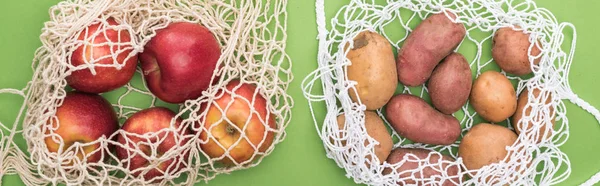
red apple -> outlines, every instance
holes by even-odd
[[[56,118],[48,120],[48,127],[46,133],[45,142],[47,147],[50,152],[56,152],[64,154],[69,147],[76,143],[89,143],[97,140],[102,137],[108,138],[119,129],[117,116],[110,103],[102,97],[98,95],[78,92],[69,92],[65,97],[62,104],[56,109]],[[83,146],[83,152],[76,148],[75,152],[79,160],[84,161],[84,157],[87,157],[87,162],[96,162],[101,161],[104,151],[100,149],[100,143],[93,143],[95,144]],[[62,138],[63,148],[60,148],[61,140],[57,140],[59,135]],[[68,162],[69,166],[75,162]]]
[[[71,57],[71,64],[76,67],[82,65],[94,62],[96,59],[95,64],[100,64],[111,65],[116,63],[124,66],[120,69],[113,67],[102,67],[98,66],[94,68],[96,75],[93,75],[90,69],[85,69],[73,71],[66,79],[69,85],[73,88],[79,91],[91,93],[101,93],[110,91],[121,87],[129,82],[132,78],[135,72],[138,60],[137,55],[128,58],[133,49],[129,43],[131,40],[129,32],[126,30],[104,29],[105,25],[101,23],[97,23],[89,26],[78,35],[78,40],[88,43],[77,48],[73,53]],[[112,17],[106,20],[110,26],[119,25]],[[116,58],[112,58],[112,53],[117,53]],[[114,43],[111,45],[108,43]]]
[[[151,39],[146,45],[144,51],[140,56],[140,60],[146,82],[150,91],[160,99],[166,102],[173,103],[182,103],[186,100],[198,98],[204,90],[210,86],[212,77],[221,53],[219,44],[211,32],[206,28],[198,24],[183,22],[171,24],[165,28],[157,31],[156,36]]]
[[[172,111],[166,108],[160,107],[155,107],[140,111],[131,116],[124,124],[121,129],[127,132],[117,137],[117,142],[123,146],[117,145],[116,151],[117,156],[132,173],[136,177],[143,173],[144,180],[151,180],[160,176],[174,174],[185,166],[182,160],[187,159],[189,152],[183,153],[166,160],[158,162],[162,155],[172,150],[187,143],[189,139],[182,136],[189,134],[189,130],[184,130],[176,133],[172,131],[160,131],[171,127],[171,121],[175,118],[174,126],[176,130],[180,126],[182,121],[180,118],[176,118],[176,114]],[[148,145],[159,143],[155,151]],[[154,133],[145,138],[140,136],[149,133]],[[144,154],[141,154],[133,149],[140,149]],[[145,156],[151,157],[149,160]],[[155,167],[152,163],[157,163]]]
[[[227,91],[216,94],[219,95],[223,93],[221,97],[210,103],[200,135],[202,141],[201,148],[209,157],[218,159],[228,151],[230,157],[225,157],[219,160],[226,165],[239,164],[245,164],[251,162],[254,155],[258,152],[265,152],[272,144],[274,138],[274,134],[272,130],[276,128],[274,115],[269,113],[266,99],[260,95],[254,85],[241,83],[237,80],[229,83],[226,87]],[[233,95],[227,92],[232,91]],[[241,136],[247,136],[242,139]]]

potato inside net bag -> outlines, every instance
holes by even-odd
[[[571,23],[559,23],[550,11],[537,7],[534,1],[501,1],[485,0],[463,1],[425,1],[391,0],[384,1],[364,0],[351,0],[335,13],[326,18],[325,7],[331,5],[322,0],[317,0],[316,4],[319,35],[318,69],[305,78],[302,85],[305,96],[309,101],[317,131],[323,142],[328,157],[334,160],[338,166],[346,170],[346,176],[358,183],[373,185],[404,185],[408,184],[429,185],[552,185],[564,181],[571,173],[569,158],[559,148],[568,139],[569,133],[565,106],[563,100],[567,99],[593,114],[600,122],[600,112],[581,99],[571,90],[568,80],[569,68],[572,62],[576,43],[576,29]],[[356,94],[356,81],[349,81],[345,69],[351,63],[346,56],[347,50],[344,46],[354,44],[352,40],[361,32],[367,30],[376,32],[387,38],[396,50],[400,48],[407,37],[420,21],[435,13],[442,13],[455,22],[462,23],[468,32],[456,51],[475,54],[466,57],[476,78],[485,71],[497,69],[491,55],[492,41],[495,30],[504,27],[510,27],[529,34],[529,41],[539,40],[539,46],[542,50],[540,55],[534,55],[528,50],[529,61],[541,60],[539,64],[532,67],[533,73],[530,77],[524,78],[504,73],[517,87],[517,94],[528,89],[538,88],[544,96],[535,97],[532,93],[526,107],[532,110],[528,117],[523,117],[520,123],[532,123],[532,127],[521,133],[516,142],[507,148],[508,154],[502,161],[474,170],[466,171],[463,161],[457,154],[460,139],[476,124],[483,122],[471,108],[468,102],[454,116],[461,122],[462,130],[459,140],[448,146],[412,143],[392,130],[392,135],[395,143],[394,148],[419,148],[433,150],[425,156],[410,154],[402,157],[402,161],[393,164],[370,159],[376,155],[373,146],[379,143],[368,135],[364,124],[366,105],[352,101],[349,94]],[[399,85],[399,91],[424,98],[428,98],[428,90],[426,86],[411,88]],[[553,125],[546,118],[551,118],[552,112],[556,115],[556,125],[552,133],[544,133],[545,125]],[[327,111],[322,122],[318,120],[324,115],[315,112],[314,108],[317,103],[326,105]],[[341,114],[345,115],[345,126],[341,131],[336,119]],[[383,114],[383,110],[379,109],[376,113],[389,125]],[[573,33],[573,41],[568,41],[564,33]],[[448,155],[456,160],[441,159],[442,154]],[[541,134],[550,134],[538,143]],[[455,20],[448,12],[458,15]],[[450,170],[459,172],[456,174],[449,174]],[[436,176],[426,176],[434,171]],[[315,86],[323,89],[321,94]],[[512,129],[508,120],[508,127]]]
[[[1,89],[0,93],[15,94],[24,97],[24,103],[13,126],[2,123],[2,174],[18,174],[27,185],[39,185],[63,183],[70,185],[134,185],[157,184],[165,185],[182,184],[189,185],[197,182],[210,180],[219,174],[257,166],[285,137],[285,129],[291,118],[292,98],[285,92],[292,79],[290,59],[285,52],[286,40],[287,0],[249,1],[192,0],[188,1],[174,0],[93,0],[67,0],[50,8],[50,20],[45,25],[40,36],[43,46],[37,50],[33,64],[34,76],[24,89]],[[176,110],[177,119],[171,119],[169,126],[156,132],[144,133],[126,132],[122,130],[94,141],[65,142],[55,131],[61,125],[55,114],[67,94],[67,77],[75,72],[88,71],[95,75],[100,69],[113,68],[124,70],[129,62],[138,63],[133,58],[144,50],[144,46],[160,30],[175,22],[187,22],[200,24],[209,29],[221,46],[221,54],[212,78],[212,84],[199,98],[185,101]],[[145,87],[142,70],[138,68],[133,80],[117,91],[109,93],[117,96],[118,100],[112,100],[112,105],[121,124],[136,112],[157,106],[165,106]],[[109,54],[91,54],[84,65],[72,65],[71,57],[75,49],[83,45],[110,46]],[[233,134],[228,143],[221,143],[214,134],[220,127]],[[149,161],[138,169],[132,166],[133,156]],[[60,145],[58,152],[49,152],[45,139]],[[80,34],[98,38],[106,37],[104,42],[77,39]],[[22,136],[28,143],[20,148],[13,140],[17,136]],[[114,148],[123,149],[128,158],[120,159]],[[231,147],[244,146],[250,153],[242,154]],[[247,117],[228,117],[231,112],[245,113]],[[117,40],[108,38],[109,32],[116,32],[120,35]],[[99,161],[86,161],[91,157],[99,154]],[[112,58],[113,63],[101,64],[97,62]],[[96,29],[84,29],[91,25],[101,25]],[[206,121],[221,124],[205,125]],[[121,135],[122,141],[115,140]]]

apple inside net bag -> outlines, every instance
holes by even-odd
[[[600,113],[570,90],[568,79],[569,68],[572,63],[576,42],[575,27],[569,23],[558,23],[552,13],[545,9],[537,7],[533,1],[496,1],[488,0],[466,1],[376,1],[352,0],[333,15],[326,19],[324,0],[316,0],[319,48],[318,53],[318,69],[303,80],[303,90],[311,108],[325,103],[327,111],[323,122],[312,109],[314,121],[327,153],[355,182],[373,185],[551,185],[564,181],[571,173],[568,156],[558,148],[569,138],[568,121],[563,100],[567,99],[593,114],[600,122]],[[397,64],[389,62],[389,44],[398,50]],[[391,97],[397,83],[389,77],[398,78],[401,94]],[[566,41],[564,30],[573,30],[573,41]],[[480,123],[481,120],[493,122],[508,121],[508,125]],[[600,180],[599,174],[584,184],[590,185]],[[463,66],[470,66],[476,80],[471,83],[470,72]],[[496,62],[503,71],[497,72],[491,66]],[[388,130],[378,129],[381,121],[387,125]],[[433,106],[421,99],[431,97]],[[394,141],[393,148],[389,148],[389,135]],[[458,52],[475,53],[463,57]],[[563,51],[562,46],[570,46],[570,51]],[[398,72],[388,72],[389,68],[396,69],[396,64]],[[322,94],[316,93],[318,88],[322,88]],[[511,84],[517,84],[516,90]]]
[[[286,38],[287,0],[265,1],[208,1],[68,0],[50,8],[50,20],[46,23],[40,38],[44,45],[37,50],[33,64],[34,76],[23,90],[1,89],[0,93],[17,94],[25,99],[14,124],[1,123],[7,131],[2,133],[2,174],[18,174],[26,185],[66,184],[71,185],[186,185],[209,180],[220,174],[257,166],[285,137],[285,129],[290,121],[293,101],[286,91],[292,79],[290,59],[285,52]],[[28,142],[26,147],[16,146],[15,136],[21,136]]]

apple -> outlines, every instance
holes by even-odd
[[[144,76],[147,86],[152,93],[160,99],[169,103],[182,103],[186,100],[198,98],[211,84],[211,80],[221,53],[219,44],[213,35],[210,30],[198,24],[183,22],[169,24],[166,28],[157,31],[155,36],[145,45],[144,52],[140,54],[140,61]]]
[[[60,154],[65,154],[67,149],[74,144],[78,143],[82,144],[96,141],[102,137],[109,138],[112,134],[118,130],[119,126],[117,115],[109,102],[99,95],[77,92],[68,92],[61,105],[57,107],[55,117],[47,121],[45,143],[50,152],[56,152]],[[95,143],[83,146],[82,151],[79,149],[75,149],[75,153],[79,161],[96,162],[101,161],[104,152],[101,148],[101,143]],[[75,163],[72,161],[67,163],[69,165]],[[60,137],[62,139],[62,149]]]
[[[189,151],[176,155],[171,158],[164,160],[159,160],[161,156],[178,147],[186,144],[189,139],[183,137],[191,133],[186,129],[176,133],[172,131],[160,131],[171,127],[171,120],[176,119],[173,127],[178,128],[181,124],[182,120],[176,116],[175,112],[163,107],[154,107],[137,112],[127,119],[121,129],[126,133],[121,133],[117,138],[118,145],[116,147],[117,156],[132,173],[136,177],[143,173],[144,180],[151,180],[160,176],[173,174],[184,167],[184,160],[189,156]],[[158,143],[156,150],[152,149],[149,145]],[[141,154],[137,151],[131,149],[138,149],[145,154]]]
[[[136,69],[138,59],[137,55],[130,57],[129,56],[133,49],[128,43],[132,41],[128,30],[104,29],[106,25],[99,23],[89,26],[79,34],[77,39],[85,43],[76,49],[72,54],[70,63],[76,67],[93,62],[97,64],[111,65],[116,63],[124,66],[120,69],[113,67],[103,67],[97,66],[93,68],[97,74],[93,75],[91,69],[85,69],[73,71],[66,79],[69,86],[79,91],[91,93],[101,93],[110,91],[121,87],[129,82],[132,78]],[[112,17],[105,21],[111,26],[120,25]],[[117,53],[116,58],[112,58],[112,53]],[[114,43],[111,45],[108,43]]]
[[[266,99],[260,95],[254,85],[241,83],[235,79],[226,85],[227,92],[222,90],[216,95],[222,95],[207,106],[206,114],[202,126],[200,135],[201,141],[201,148],[211,159],[219,159],[224,165],[245,164],[251,162],[254,155],[258,152],[264,153],[272,145],[274,137],[275,121],[275,117],[268,112]],[[230,154],[222,158],[226,151]],[[244,139],[240,136],[246,136]]]

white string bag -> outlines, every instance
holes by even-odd
[[[319,68],[303,80],[303,91],[309,102],[317,132],[323,141],[328,157],[334,160],[342,168],[346,169],[346,176],[353,178],[355,182],[371,185],[403,185],[412,180],[419,185],[440,185],[446,181],[461,185],[552,185],[564,181],[571,173],[570,163],[566,154],[560,151],[559,147],[565,143],[569,135],[569,125],[563,100],[567,99],[593,114],[600,122],[600,112],[578,97],[570,88],[568,77],[576,44],[576,29],[571,23],[558,23],[552,13],[545,9],[538,8],[532,0],[519,1],[507,0],[500,1],[486,0],[452,1],[434,0],[430,1],[392,0],[381,1],[367,0],[352,0],[335,14],[327,25],[325,14],[325,5],[323,0],[316,1],[319,46],[318,59]],[[484,167],[477,171],[466,171],[462,159],[457,157],[457,150],[460,140],[449,146],[440,146],[421,144],[408,144],[405,139],[392,130],[393,138],[399,140],[393,147],[422,148],[433,150],[426,159],[419,159],[412,156],[405,156],[403,160],[395,164],[372,162],[368,157],[375,157],[373,147],[379,143],[368,136],[364,124],[365,105],[352,102],[348,92],[355,93],[356,82],[349,81],[344,71],[351,62],[346,58],[345,44],[353,44],[353,39],[360,31],[369,30],[377,32],[387,38],[394,47],[399,48],[412,29],[409,25],[417,23],[434,13],[449,11],[459,15],[455,21],[464,24],[467,30],[467,35],[457,50],[466,49],[472,44],[476,54],[473,59],[469,59],[471,68],[478,76],[495,63],[491,57],[482,54],[486,51],[491,51],[491,40],[495,30],[504,27],[517,25],[530,35],[530,41],[539,40],[542,53],[538,56],[533,56],[528,51],[530,61],[541,59],[540,65],[533,65],[533,77],[526,79],[508,75],[510,80],[518,83],[518,94],[526,88],[539,88],[544,96],[534,99],[533,94],[528,95],[530,99],[526,106],[532,108],[531,115],[523,118],[519,126],[528,122],[533,123],[533,127],[521,133],[516,143],[507,148],[509,154],[503,161]],[[468,102],[455,116],[460,121],[462,128],[461,139],[474,124],[476,113],[470,110]],[[546,138],[537,143],[544,125],[552,125],[545,118],[551,118],[552,107],[556,115],[556,126],[550,137]],[[385,168],[396,169],[409,161],[418,163],[418,168],[398,173],[382,174]],[[318,121],[313,108],[313,103],[325,102],[327,112],[323,122]],[[401,87],[403,93],[408,93],[423,97],[427,96],[427,87],[421,86],[418,90]],[[457,179],[447,174],[445,168],[460,166],[458,176],[462,178],[472,174],[472,179]],[[422,170],[429,168],[441,173],[439,177],[421,178]],[[345,113],[346,121],[345,130],[339,130],[336,118],[340,113]],[[438,161],[440,153],[451,155],[456,161]],[[571,28],[574,36],[572,41],[565,40],[564,31]],[[387,32],[387,26],[402,27],[406,32]],[[313,89],[322,84],[322,95]],[[561,47],[571,43],[569,51],[564,51]],[[549,94],[553,95],[550,103],[544,102]],[[400,173],[412,175],[405,178],[399,178]],[[380,108],[377,113],[385,120]],[[598,182],[600,175],[589,183]],[[460,180],[458,184],[452,180]],[[347,141],[343,145],[340,141]]]
[[[64,183],[68,185],[138,185],[154,184],[169,185],[188,185],[213,179],[216,175],[256,166],[286,137],[285,129],[290,121],[293,101],[286,91],[292,79],[290,58],[285,52],[287,23],[286,0],[251,1],[247,0],[188,0],[67,0],[50,8],[50,21],[46,22],[40,38],[43,45],[37,50],[32,66],[35,75],[23,90],[1,89],[0,93],[19,95],[25,99],[14,124],[1,123],[1,175],[18,174],[26,185],[40,185]],[[171,126],[156,133],[137,135],[120,130],[114,134],[86,144],[75,143],[62,154],[48,152],[44,138],[52,135],[57,143],[63,141],[47,124],[66,95],[66,77],[74,71],[106,67],[119,69],[126,65],[116,61],[112,64],[94,64],[102,58],[114,58],[121,53],[129,51],[128,58],[143,51],[145,44],[161,29],[174,22],[187,22],[198,23],[211,30],[221,46],[222,54],[212,79],[214,84],[198,98],[179,105],[177,116],[184,119],[179,127],[171,120]],[[249,105],[254,105],[258,97],[265,97],[267,105],[266,118],[258,117],[266,130],[274,135],[273,143],[264,153],[257,150],[264,141],[257,145],[251,144],[255,151],[251,159],[245,162],[237,162],[232,167],[217,163],[219,159],[231,157],[227,152],[222,157],[210,158],[200,146],[208,141],[199,139],[199,134],[210,130],[203,127],[195,127],[197,123],[203,123],[206,113],[200,106],[208,104],[223,96],[223,91]],[[90,42],[77,41],[77,37],[89,25],[102,23],[100,34],[107,30],[129,31],[131,42],[103,43],[99,45],[118,45],[122,48],[77,68],[70,64],[70,55],[77,47]],[[136,171],[147,172],[159,163],[175,158],[181,162],[181,170],[170,169],[162,175],[151,180],[145,180],[142,175],[134,176],[123,159],[119,160],[109,146],[119,146],[126,149],[131,153],[145,154],[140,149],[118,144],[114,137],[121,134],[152,139],[156,141],[143,140],[135,145],[148,145],[153,153],[144,156],[152,162],[149,166],[140,168]],[[158,100],[147,89],[130,82],[113,105],[121,122],[139,110],[156,106]],[[100,144],[100,151],[107,152],[98,163],[77,160],[75,151],[86,146]],[[225,89],[225,85],[234,80],[254,85],[257,91],[248,99],[237,95],[235,91]],[[180,146],[175,146],[161,156],[156,153],[158,144],[168,138],[174,138]],[[142,106],[124,101],[133,95],[149,100]],[[13,139],[20,134],[27,140],[27,149],[19,148]],[[108,26],[106,20],[111,17],[121,24]],[[235,144],[250,140],[243,133]],[[140,68],[134,80],[143,81]],[[269,127],[268,120],[275,120],[275,127]],[[182,130],[193,130],[191,134],[183,135]],[[60,125],[55,119],[52,124],[55,128]],[[249,106],[256,117],[257,110]],[[208,139],[214,138],[209,132]],[[63,162],[76,162],[71,165]],[[246,128],[234,128],[239,131]],[[229,108],[221,108],[221,112]]]

